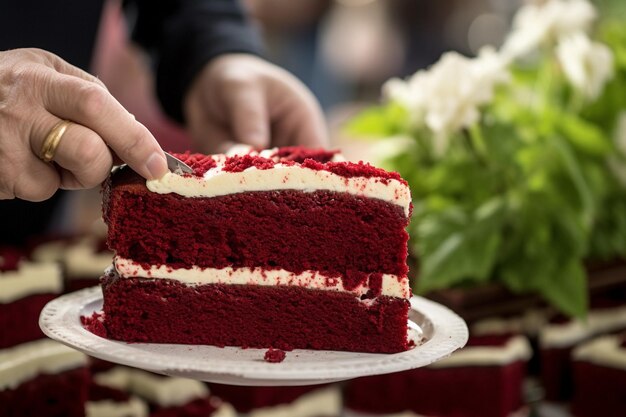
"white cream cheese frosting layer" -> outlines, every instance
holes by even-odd
[[[75,244],[68,247],[64,256],[66,271],[68,279],[79,278],[93,278],[96,282],[111,263],[113,257],[113,253],[108,251],[100,252],[97,249],[98,243],[96,239],[92,238],[85,238]]]
[[[626,348],[621,346],[622,338],[618,335],[607,335],[595,339],[580,346],[573,351],[573,359],[576,361],[583,361],[606,367],[626,370]]]
[[[626,306],[612,308],[592,310],[588,315],[586,321],[574,320],[565,323],[551,324],[541,329],[539,336],[539,340],[541,348],[561,348],[570,347],[595,335],[621,329],[626,327]]]
[[[531,346],[526,337],[519,335],[511,337],[504,346],[468,346],[455,352],[448,357],[429,365],[430,368],[442,368],[466,366],[500,366],[509,364],[518,361],[525,361],[529,360],[532,354]]]
[[[237,268],[227,267],[222,269],[193,267],[189,268],[173,268],[167,265],[153,266],[147,269],[140,264],[128,259],[116,257],[114,261],[114,266],[118,274],[122,277],[158,278],[173,279],[188,285],[223,284],[242,285],[283,286],[297,286],[309,289],[315,289],[344,292],[349,292],[359,296],[367,294],[370,288],[367,282],[355,288],[349,290],[345,288],[341,279],[326,276],[317,271],[305,271],[299,274],[281,269],[268,270],[261,268]],[[381,295],[404,298],[410,298],[411,293],[408,277],[399,278],[395,275],[383,273]]]
[[[57,294],[61,292],[63,283],[61,268],[57,263],[50,262],[36,263],[23,261],[18,265],[18,269],[13,271],[0,272],[0,303],[9,303],[32,294],[41,294],[50,293]]]
[[[271,407],[266,407],[251,411],[247,416],[250,417],[306,417],[329,416],[339,416],[342,412],[342,398],[339,386],[335,385],[322,388],[306,393],[289,404],[282,404]]]
[[[49,339],[41,339],[0,350],[0,391],[7,389],[12,389],[42,373],[54,374],[78,368],[87,365],[87,356],[80,352]]]
[[[108,371],[94,375],[94,379],[98,384],[121,390],[130,392],[162,407],[181,406],[195,399],[205,397],[209,394],[209,390],[202,382],[190,379],[175,377],[166,377],[135,369],[118,366]]]
[[[400,206],[407,217],[409,215],[411,199],[409,187],[405,184],[395,179],[385,179],[374,177],[344,177],[328,171],[311,169],[299,166],[293,166],[277,163],[273,168],[264,170],[253,167],[248,168],[241,172],[228,172],[223,170],[223,158],[215,158],[218,165],[205,173],[203,177],[189,176],[183,176],[169,172],[159,179],[146,181],[147,188],[153,192],[163,194],[174,193],[187,197],[212,197],[247,192],[263,191],[296,190],[306,192],[312,192],[322,190],[346,193],[362,197],[379,199]]]
[[[146,403],[137,397],[135,396],[131,396],[128,401],[120,402],[111,400],[89,401],[85,405],[86,417],[147,417],[149,414],[149,409]]]

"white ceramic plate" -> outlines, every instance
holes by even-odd
[[[446,307],[420,297],[411,298],[410,326],[421,328],[422,343],[408,351],[394,354],[376,354],[334,351],[294,350],[289,352],[282,363],[269,363],[263,360],[266,349],[243,349],[235,347],[222,348],[204,345],[149,344],[118,342],[99,337],[83,328],[80,322],[80,316],[88,316],[102,308],[102,293],[98,286],[62,296],[48,303],[41,313],[39,324],[44,333],[49,337],[94,357],[167,375],[185,377],[212,382],[236,385],[266,386],[310,385],[350,379],[357,377],[396,372],[425,366],[445,357],[466,344],[468,337],[467,327],[462,319]],[[419,333],[412,330],[414,336]]]

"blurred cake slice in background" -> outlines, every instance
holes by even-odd
[[[326,385],[302,386],[268,387],[255,387],[237,386],[209,383],[211,391],[230,403],[240,413],[250,417],[338,417],[342,415],[342,397],[341,388],[338,384]]]
[[[622,417],[626,410],[626,333],[617,334],[602,336],[583,344],[575,349],[572,354],[573,366],[573,377],[575,388],[571,409],[574,415],[578,417]]]
[[[429,366],[399,373],[354,379],[347,383],[345,399],[345,405],[348,410],[370,415],[383,416],[412,412],[421,415],[444,417],[507,417],[513,414],[525,415],[522,387],[526,372],[526,366],[531,354],[531,349],[527,339],[523,335],[507,334],[471,336],[467,345],[450,356]]]
[[[0,416],[7,417],[36,416],[67,417],[81,417],[85,415],[85,404],[88,393],[89,372],[87,366],[87,358],[84,354],[49,339],[41,339],[3,348],[0,352]]]

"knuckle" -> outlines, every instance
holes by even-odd
[[[80,113],[86,118],[89,119],[100,117],[104,111],[107,101],[107,93],[103,88],[96,84],[80,80],[76,82],[81,85],[78,88],[78,94],[79,100],[78,105]]]
[[[241,88],[250,86],[254,81],[254,77],[250,74],[244,71],[238,70],[230,70],[232,71],[225,72],[222,77],[222,83],[225,88]]]
[[[75,150],[75,156],[76,160],[81,162],[81,165],[89,167],[93,165],[98,162],[99,156],[99,151],[92,140],[88,140],[91,138],[83,137],[83,139],[78,141]]]

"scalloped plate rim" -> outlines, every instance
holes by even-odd
[[[467,342],[468,330],[464,321],[448,308],[419,296],[414,296],[410,299],[412,320],[421,327],[427,340],[409,351],[392,354],[378,354],[353,352],[302,350],[298,349],[288,352],[285,361],[277,364],[263,361],[263,354],[267,349],[244,349],[236,347],[221,348],[207,345],[186,345],[127,343],[102,338],[84,329],[80,322],[80,317],[101,308],[102,298],[100,287],[94,287],[61,296],[49,302],[41,312],[39,324],[43,332],[51,338],[94,357],[167,375],[188,377],[212,382],[239,385],[311,385],[331,382],[366,376],[396,372],[422,367],[448,356]],[[182,351],[190,354],[181,356]],[[316,359],[311,362],[303,359]]]

